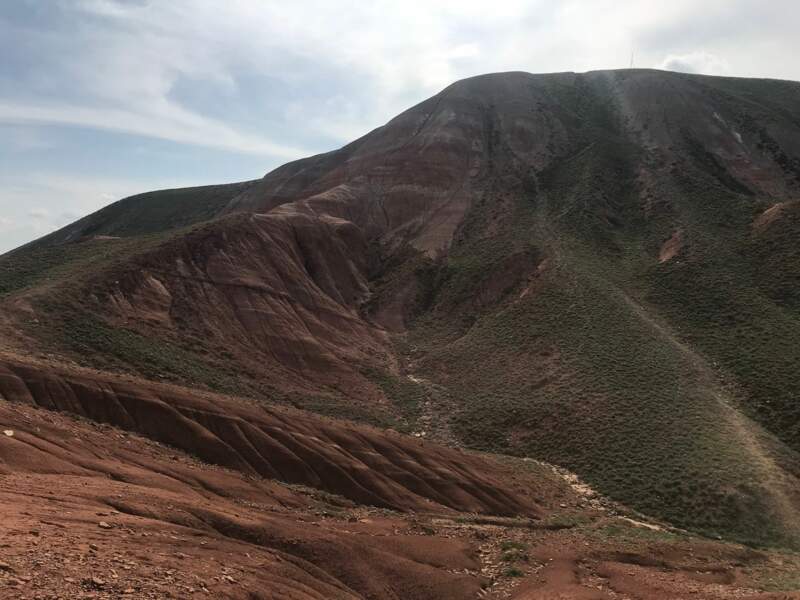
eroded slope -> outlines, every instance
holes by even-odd
[[[694,597],[709,600],[737,598],[787,600],[797,595],[759,592],[766,585],[779,589],[791,586],[796,557],[699,540],[638,525],[599,510],[587,510],[585,502],[540,469],[530,472],[517,468],[516,487],[534,489],[548,507],[567,507],[544,528],[526,519],[477,518],[470,514],[402,513],[360,506],[340,497],[297,486],[288,486],[205,464],[183,453],[120,429],[0,399],[0,508],[4,517],[3,556],[0,565],[0,597],[186,598],[197,597],[315,600],[356,599],[460,600],[474,597],[536,599],[560,596],[660,600]],[[511,471],[506,465],[493,464],[495,474],[507,478]]]
[[[3,328],[17,350],[30,346],[86,363],[383,422],[473,447],[543,458],[569,467],[615,498],[686,527],[757,543],[797,544],[800,359],[800,317],[793,284],[797,277],[797,198],[800,194],[800,85],[789,82],[716,78],[639,70],[580,74],[498,74],[461,81],[341,150],[291,163],[225,200],[226,217],[188,231],[166,230],[137,249],[139,237],[88,242],[122,249],[100,260],[77,244],[49,247],[67,258],[32,281],[25,270],[25,253],[0,260],[0,267],[18,282],[4,292]]]

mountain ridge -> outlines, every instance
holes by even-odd
[[[752,543],[796,544],[800,485],[800,415],[797,410],[800,320],[794,282],[800,281],[795,200],[800,197],[800,84],[785,81],[718,78],[645,70],[535,75],[517,72],[479,76],[455,83],[344,148],[287,164],[251,182],[123,201],[119,221],[98,212],[82,225],[0,258],[0,270],[9,275],[2,293],[8,339],[93,366],[261,398],[429,435],[420,427],[435,416],[464,446],[548,460],[568,467],[615,499],[679,526]],[[184,207],[164,228],[163,208]],[[444,416],[430,407],[449,406]]]

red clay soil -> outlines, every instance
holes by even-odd
[[[515,494],[493,477],[491,465],[473,455],[382,430],[331,420],[298,411],[287,411],[214,395],[203,396],[181,388],[128,381],[110,376],[45,369],[37,365],[0,361],[0,398],[39,407],[58,410],[140,434],[182,450],[206,462],[234,469],[244,474],[309,486],[335,493],[359,503],[398,510],[445,510],[534,517],[541,513],[539,508]]]
[[[481,587],[477,578],[464,572],[477,569],[475,555],[463,540],[398,533],[408,526],[396,518],[342,510],[335,518],[308,494],[238,473],[195,463],[184,455],[128,433],[27,406],[0,402],[0,422],[11,435],[0,435],[0,510],[3,516],[2,561],[0,565],[0,598],[183,598],[202,593],[203,597],[297,599],[407,598],[452,599],[474,597]]]
[[[450,600],[479,598],[676,600],[687,597],[714,600],[733,598],[784,599],[799,596],[758,594],[752,587],[752,571],[783,564],[789,558],[735,546],[685,538],[649,540],[634,543],[601,534],[608,523],[621,523],[613,514],[588,508],[579,496],[554,489],[553,477],[409,438],[295,412],[280,412],[228,398],[192,394],[174,387],[141,384],[83,371],[46,370],[40,365],[5,361],[0,384],[0,513],[3,517],[0,563],[0,598],[209,598]],[[549,520],[558,506],[590,524],[581,528]],[[526,551],[520,563],[510,562],[503,549],[510,540]],[[209,465],[174,447],[179,446],[226,467]],[[281,483],[277,479],[300,481],[316,488]],[[494,515],[541,515],[545,520]],[[141,433],[173,446],[153,442]]]
[[[307,215],[287,206],[267,215],[234,215],[191,232],[112,269],[95,274],[75,301],[76,312],[89,312],[102,321],[132,329],[144,335],[176,342],[195,339],[194,348],[203,357],[224,355],[223,364],[235,367],[250,379],[265,381],[282,391],[321,394],[337,393],[359,398],[366,403],[386,401],[378,388],[360,373],[360,367],[385,367],[389,360],[386,333],[360,317],[359,308],[370,296],[367,278],[367,242],[362,231],[347,221],[326,215]]]

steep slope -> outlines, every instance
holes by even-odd
[[[151,385],[83,372],[53,371],[34,364],[0,361],[0,398],[12,402],[64,412],[145,435],[151,439],[180,449],[205,461],[255,476],[313,487],[347,497],[359,503],[401,510],[443,510],[534,517],[540,514],[535,505],[516,496],[491,476],[491,465],[482,460],[416,440],[363,427],[352,426],[296,412],[287,413],[216,396],[204,398],[188,390]]]
[[[155,226],[132,210],[101,215],[1,259],[5,344],[19,352],[30,347],[93,366],[258,397],[402,428],[482,449],[531,456],[567,466],[613,498],[684,527],[755,543],[800,544],[800,373],[797,200],[800,196],[800,84],[635,70],[541,75],[507,73],[462,80],[341,150],[287,164],[261,179],[214,196],[213,206]],[[90,230],[122,239],[84,239]],[[149,206],[172,207],[163,197]]]
[[[797,156],[797,117],[775,110],[766,122],[787,141],[780,149],[760,150],[756,139],[737,141],[738,122],[749,123],[765,109],[730,93],[731,83],[715,90],[717,80],[667,75],[590,74],[582,83],[561,90],[561,109],[583,124],[565,157],[540,171],[526,186],[526,169],[503,171],[468,217],[461,232],[464,239],[434,271],[426,309],[409,334],[416,371],[445,385],[462,409],[451,423],[462,439],[480,447],[539,456],[570,466],[607,492],[644,510],[711,533],[731,533],[748,540],[792,538],[798,503],[796,413],[798,350],[798,314],[764,296],[752,275],[758,272],[746,250],[753,245],[752,226],[759,213],[778,199],[796,195],[798,180],[787,156]],[[797,99],[797,85],[763,82],[764,88],[789,89]],[[513,150],[507,149],[507,164],[514,164]],[[675,254],[663,253],[665,241]]]

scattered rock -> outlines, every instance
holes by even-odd
[[[105,529],[112,529],[113,526],[107,522],[103,521],[100,521],[98,524],[99,527]]]
[[[8,437],[13,437],[14,435],[14,431],[12,430],[4,430],[4,434]]]

